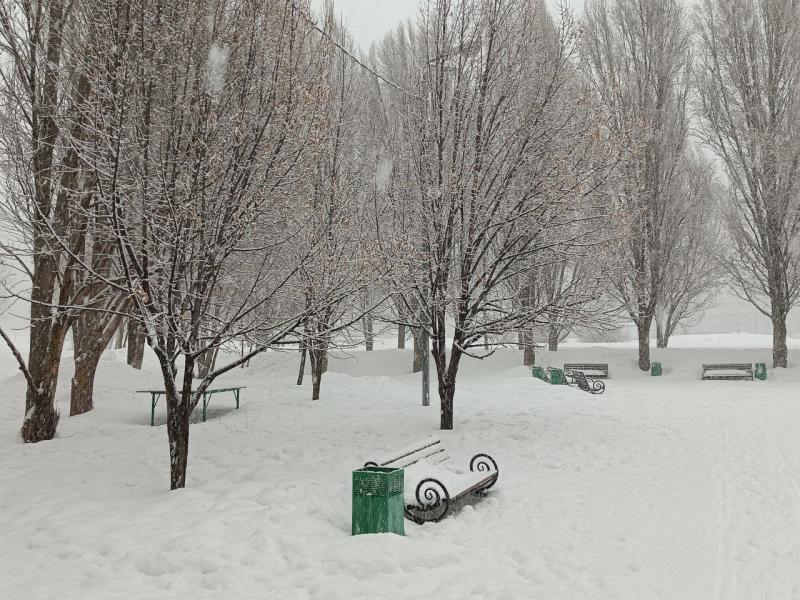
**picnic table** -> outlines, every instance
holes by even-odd
[[[240,403],[240,390],[246,389],[246,386],[234,386],[236,387],[214,388],[207,389],[203,392],[202,413],[202,421],[206,422],[207,408],[210,402],[211,396],[217,393],[232,392],[235,398],[236,404],[236,409],[239,409]],[[165,390],[137,390],[136,393],[151,394],[151,421],[150,425],[154,427],[154,416],[155,408],[161,396],[166,394]]]

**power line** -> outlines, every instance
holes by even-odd
[[[338,49],[360,67],[388,85],[411,97],[418,98],[418,96],[410,92],[398,84],[388,79],[364,63],[340,43],[329,35],[329,34],[315,22],[311,15],[306,13],[297,3],[296,0],[291,0],[291,3],[301,16],[312,28],[318,32],[333,44]]]

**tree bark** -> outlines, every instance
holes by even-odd
[[[650,371],[650,340],[649,336],[653,316],[648,316],[646,317],[641,317],[637,324],[639,356],[639,368],[643,371]]]
[[[126,338],[126,327],[125,323],[121,321],[117,328],[116,334],[116,338],[114,348],[119,350],[125,346]]]
[[[167,394],[167,401],[168,413],[167,426],[170,451],[170,490],[185,488],[188,460],[189,431],[191,411],[189,407],[190,399],[184,397],[180,403],[176,398],[171,400]]]
[[[103,353],[109,344],[117,329],[118,318],[109,314],[86,311],[77,317],[72,326],[74,353],[74,364],[75,372],[71,382],[70,416],[82,414],[93,409],[93,387],[97,368]]]
[[[59,418],[55,405],[55,397],[61,356],[67,329],[61,324],[50,325],[50,320],[38,319],[31,322],[31,345],[28,363],[30,373],[34,381],[39,383],[36,389],[29,385],[26,394],[26,412],[20,434],[26,443],[34,443],[54,438]],[[31,305],[33,314],[36,305]]]
[[[786,368],[788,364],[787,335],[786,316],[782,311],[773,311],[773,316],[772,320],[773,328],[773,368]]]
[[[669,334],[659,318],[656,318],[657,348],[664,349],[662,348],[667,348],[669,339]]]
[[[454,418],[454,398],[457,373],[462,353],[458,350],[458,344],[455,340],[450,353],[449,364],[444,346],[444,340],[440,339],[439,343],[435,343],[433,354],[437,366],[438,388],[440,399],[440,430],[452,430]]]
[[[327,370],[327,352],[325,348],[311,346],[308,351],[311,365],[312,385],[312,400],[318,400],[320,396],[321,381],[323,373]]]
[[[440,398],[440,430],[453,430],[453,412],[455,385],[455,382],[444,385],[440,384],[438,389]]]
[[[145,337],[141,331],[139,323],[133,319],[128,319],[128,340],[127,363],[135,369],[141,369],[143,361],[145,341]]]
[[[177,389],[174,385],[175,364],[170,362],[168,355],[161,350],[157,353],[165,383],[165,397],[167,404],[167,428],[170,453],[170,490],[185,488],[188,462],[189,432],[191,415],[194,408],[192,394],[193,374],[195,369],[194,360],[189,356],[185,355],[182,389]]]
[[[535,346],[532,331],[525,331],[519,333],[523,351],[523,364],[530,367],[535,365]]]
[[[214,369],[218,353],[219,348],[211,348],[202,354],[197,363],[198,378],[202,379],[203,378]]]
[[[415,328],[413,331],[413,362],[412,373],[422,372],[424,362],[424,356],[426,349],[425,337],[424,332],[422,332],[420,328]]]
[[[76,349],[75,366],[75,372],[71,382],[70,412],[70,416],[82,414],[93,410],[93,388],[96,372],[102,353],[92,349],[82,352],[79,357]]]
[[[363,317],[363,324],[365,339],[365,345],[367,351],[373,351],[374,346],[373,320],[371,315],[368,314]]]
[[[555,324],[551,323],[549,326],[548,337],[548,350],[553,352],[558,351],[559,337],[560,332],[558,328]]]
[[[397,349],[405,349],[406,326],[403,324],[399,324],[398,328]]]

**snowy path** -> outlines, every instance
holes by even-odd
[[[236,378],[249,388],[238,413],[220,401],[207,424],[193,424],[188,489],[169,494],[164,427],[149,427],[147,402],[131,392],[154,378],[152,373],[133,373],[120,363],[104,362],[95,412],[78,418],[64,418],[57,440],[30,447],[17,441],[19,377],[4,383],[7,408],[0,415],[0,599],[262,598],[273,599],[592,599],[747,600],[800,598],[800,411],[796,405],[800,373],[792,370],[765,383],[699,382],[679,371],[655,381],[626,368],[630,350],[621,351],[606,395],[598,397],[533,381],[512,353],[466,367],[456,398],[456,430],[443,435],[454,456],[466,461],[473,452],[488,451],[502,468],[498,486],[488,498],[435,525],[407,525],[407,536],[350,536],[349,472],[369,457],[436,432],[437,410],[417,407],[418,379],[404,374],[397,352],[383,352],[336,365],[323,384],[323,400],[312,404],[283,372],[296,357],[272,356]],[[697,358],[682,350],[671,356],[691,373]]]

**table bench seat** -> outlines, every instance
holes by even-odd
[[[232,386],[234,387],[214,388],[205,389],[202,400],[202,421],[205,422],[207,415],[207,409],[212,396],[217,393],[232,392],[234,396],[237,410],[240,406],[240,391],[247,386]],[[151,418],[150,425],[155,426],[154,417],[155,408],[161,396],[165,395],[165,390],[136,390],[136,393],[147,394],[151,394]]]

